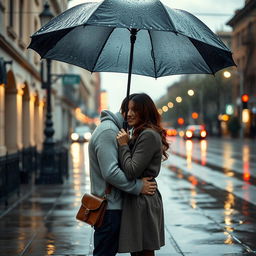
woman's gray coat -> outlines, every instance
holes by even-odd
[[[156,250],[164,245],[164,223],[162,199],[158,189],[154,195],[142,195],[137,196],[125,193],[124,198],[119,244],[119,252],[136,252],[144,250]],[[160,135],[155,131],[151,129],[145,129],[138,137],[135,141],[131,141],[129,145],[119,146],[119,159],[123,170],[128,179],[132,180],[137,178],[148,177],[157,177],[160,171],[162,155],[162,144]]]

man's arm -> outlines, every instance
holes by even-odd
[[[151,194],[155,189],[156,185],[154,182],[150,184],[147,180],[141,181],[143,180],[138,179],[131,181],[128,180],[122,170],[120,169],[118,161],[118,148],[116,138],[116,132],[110,129],[103,131],[98,138],[96,146],[96,151],[98,162],[100,167],[101,173],[106,182],[123,191],[133,194],[138,195],[142,192],[144,193]]]

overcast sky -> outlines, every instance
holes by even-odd
[[[234,11],[243,7],[244,5],[244,0],[160,0],[165,4],[173,8],[183,9],[195,15],[196,16],[215,32],[218,30],[224,30],[229,31],[232,29],[224,24],[234,15]],[[166,88],[174,82],[178,80],[180,76],[169,76],[156,79],[137,75],[132,75],[131,88],[131,93],[138,92],[144,92],[150,95],[155,100],[156,100],[166,93]],[[101,73],[101,77],[102,81],[101,85],[103,89],[107,90],[109,97],[109,109],[112,111],[118,111],[122,99],[126,96],[127,74],[109,73]],[[74,0],[70,1],[70,6],[89,1],[84,0]],[[90,0],[91,3],[94,0]],[[226,15],[220,15],[222,14],[228,14]]]

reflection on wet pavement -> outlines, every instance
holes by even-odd
[[[215,139],[196,141],[184,141],[175,137],[172,141],[172,160],[168,166],[171,171],[175,173],[177,179],[182,180],[186,179],[194,188],[187,200],[190,205],[193,209],[199,209],[206,216],[222,228],[225,236],[222,244],[239,244],[246,250],[242,252],[248,255],[255,254],[256,246],[256,219],[255,215],[256,211],[256,179],[252,179],[256,174],[255,162],[253,162],[256,156],[254,144],[249,142],[238,144],[231,141],[219,140]],[[197,200],[199,194],[206,196],[207,201],[203,203]],[[213,197],[214,201],[209,200],[209,197]]]
[[[169,160],[163,162],[162,170],[158,179],[158,185],[163,197],[165,216],[166,245],[157,252],[155,256],[176,256],[181,255],[194,256],[249,255],[254,255],[256,236],[256,188],[253,179],[256,175],[252,160],[255,153],[249,145],[245,145],[240,152],[238,147],[228,143],[205,140],[198,142],[178,140],[171,145],[172,151]],[[0,255],[7,256],[39,256],[44,255],[73,256],[92,255],[93,243],[93,233],[91,227],[76,220],[75,216],[80,204],[81,198],[84,192],[90,189],[88,153],[88,144],[72,143],[71,148],[71,161],[72,167],[69,180],[63,185],[37,185],[30,195],[0,219],[0,242],[1,250]],[[129,254],[118,254],[125,256]]]

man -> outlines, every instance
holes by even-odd
[[[107,195],[108,203],[108,207],[101,227],[95,228],[94,237],[94,247],[93,256],[112,256],[116,255],[118,249],[118,245],[120,225],[122,204],[122,191],[136,195],[143,194],[153,194],[156,189],[156,183],[148,181],[152,178],[144,178],[141,180],[129,181],[122,170],[120,169],[118,161],[118,147],[116,139],[117,132],[122,128],[124,110],[126,103],[124,99],[121,108],[121,113],[114,114],[109,111],[103,111],[101,114],[101,123],[95,130],[89,144],[90,167],[91,189],[91,193],[103,197],[109,185],[111,185],[111,192]]]

